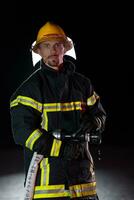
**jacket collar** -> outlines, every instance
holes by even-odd
[[[72,74],[75,70],[75,64],[69,60],[65,59],[63,61],[63,65],[59,71],[56,70],[50,67],[43,62],[43,58],[40,63],[41,65],[41,69],[47,71],[51,73],[64,73],[68,75]]]

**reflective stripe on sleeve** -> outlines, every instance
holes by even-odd
[[[36,129],[28,138],[26,141],[26,147],[30,149],[31,150],[33,150],[33,146],[36,141],[42,134],[42,132],[38,129]]]
[[[90,106],[94,105],[96,102],[96,98],[97,100],[95,93],[87,99],[87,105]]]
[[[51,151],[50,156],[58,157],[59,155],[60,149],[62,142],[61,140],[54,139],[53,142]]]
[[[29,106],[39,111],[40,112],[42,112],[42,104],[40,102],[36,101],[33,99],[29,97],[23,96],[18,96],[17,98],[10,103],[10,106],[11,108],[17,106],[19,103],[24,105]]]
[[[83,110],[84,106],[87,103],[79,101],[73,102],[57,103],[45,103],[42,107],[42,104],[29,97],[23,96],[19,95],[21,96],[19,96],[14,100],[10,103],[10,106],[11,108],[17,106],[19,103],[24,105],[32,107],[40,112],[42,112],[42,109],[46,110],[44,111],[46,112],[50,112],[65,111],[82,110]]]

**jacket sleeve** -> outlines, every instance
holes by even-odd
[[[55,141],[54,137],[45,130],[41,128],[42,115],[43,105],[40,100],[41,99],[40,94],[37,88],[35,87],[34,86],[34,90],[30,87],[21,87],[11,98],[10,103],[11,123],[13,135],[15,143],[27,148],[31,150],[32,151],[36,151],[47,156],[51,155],[52,156],[58,156],[60,147],[61,145],[61,141],[59,141],[57,146],[55,143],[58,141]],[[56,152],[55,149],[58,146],[59,148]]]
[[[86,108],[82,115],[81,122],[81,126],[86,127],[87,124],[91,124],[91,126],[95,125],[95,129],[101,131],[99,132],[103,132],[105,128],[106,114],[106,113],[100,101],[100,96],[96,93],[90,80],[88,80],[86,84]]]

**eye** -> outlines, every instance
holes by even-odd
[[[62,43],[56,43],[55,46],[56,48],[60,48],[62,45]]]
[[[50,48],[50,45],[48,43],[44,43],[43,46],[45,48]]]

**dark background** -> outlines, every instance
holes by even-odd
[[[32,43],[36,38],[37,33],[40,27],[50,20],[59,24],[70,38],[74,41],[77,59],[77,70],[90,78],[97,92],[101,96],[101,101],[107,113],[107,121],[103,139],[103,144],[109,145],[133,145],[133,91],[133,87],[132,82],[134,78],[132,68],[133,64],[132,59],[132,16],[131,5],[112,3],[114,4],[100,4],[94,3],[94,5],[79,4],[72,6],[71,2],[61,2],[53,4],[53,2],[48,3],[39,1],[30,5],[20,2],[9,5],[9,4],[1,6],[1,11],[0,18],[1,22],[0,41],[0,51],[1,59],[0,76],[1,74],[0,83],[1,87],[0,98],[1,123],[0,128],[0,146],[6,147],[15,146],[12,135],[10,120],[9,103],[10,97],[15,90],[35,69],[32,65],[30,47]]]

